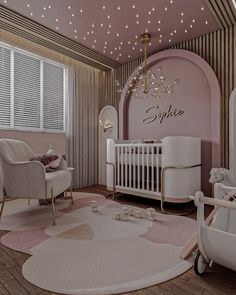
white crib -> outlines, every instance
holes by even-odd
[[[201,142],[200,138],[178,136],[164,137],[161,142],[153,143],[130,141],[107,139],[107,188],[113,191],[113,194],[117,192],[136,195],[154,199],[161,200],[162,209],[164,212],[163,204],[165,201],[169,202],[180,203],[189,202],[188,196],[193,194],[197,191],[201,189]]]

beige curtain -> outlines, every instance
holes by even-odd
[[[99,101],[99,84],[101,72],[91,67],[83,65],[78,67],[79,66],[72,65],[69,69],[69,99],[67,125],[67,152],[69,165],[75,167],[74,180],[74,187],[85,187],[97,184],[98,178],[98,123]]]

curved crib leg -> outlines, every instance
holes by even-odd
[[[74,204],[73,195],[72,189],[72,185],[71,184],[70,191],[71,203]]]
[[[165,200],[164,193],[164,187],[165,179],[164,174],[165,170],[170,169],[185,169],[199,167],[202,165],[200,163],[199,165],[187,166],[165,167],[161,169],[161,210],[164,214],[171,215],[184,216],[189,215],[196,211],[197,208],[195,206],[193,210],[182,212],[184,213],[172,213],[165,210],[164,207]]]
[[[0,212],[0,219],[1,219],[4,207],[5,203],[5,197],[6,199],[5,193],[4,191],[3,196],[3,198]]]

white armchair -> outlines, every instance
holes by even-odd
[[[71,173],[64,164],[57,170],[46,174],[45,167],[39,162],[31,161],[36,155],[30,147],[22,141],[7,139],[0,139],[0,155],[3,183],[3,199],[0,214],[0,218],[1,218],[6,198],[35,199],[51,198],[52,206],[52,221],[55,226],[55,197],[71,187]],[[71,193],[71,199],[73,204],[72,191]]]

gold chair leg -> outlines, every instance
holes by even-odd
[[[3,198],[0,212],[0,219],[1,219],[4,207],[5,203],[5,200],[6,196],[4,191],[3,193]]]
[[[71,203],[74,204],[73,196],[72,191],[72,185],[70,188],[70,191]]]
[[[53,188],[51,188],[51,196],[52,210],[52,222],[54,226],[56,224],[55,219],[55,200],[53,192]]]

